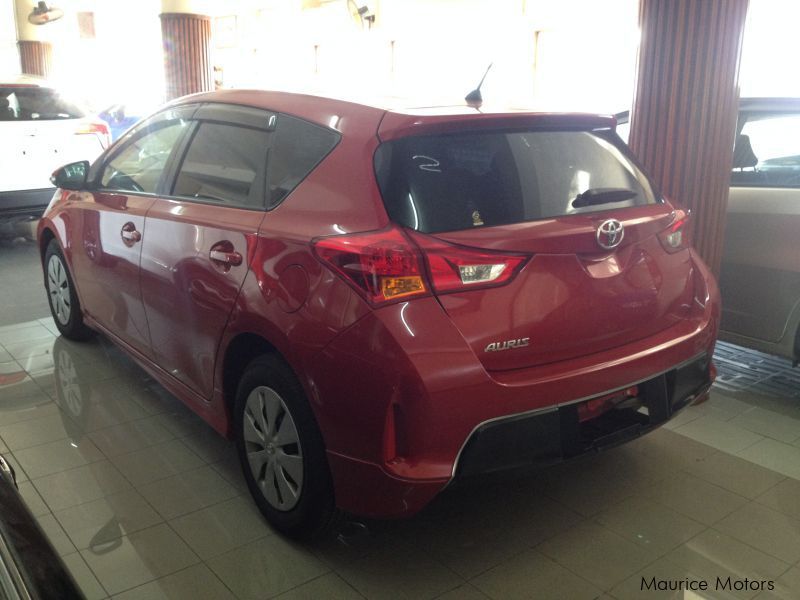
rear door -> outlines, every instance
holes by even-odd
[[[95,182],[90,192],[69,193],[67,209],[75,223],[76,238],[70,241],[74,274],[84,311],[130,346],[147,356],[151,355],[150,338],[143,306],[139,281],[139,267],[142,243],[146,239],[145,214],[153,203],[171,156],[189,127],[187,117],[195,109],[183,108],[163,112],[138,127],[100,164],[94,165],[90,176]]]
[[[724,331],[767,342],[780,342],[787,333],[787,326],[793,311],[800,305],[800,112],[765,110],[742,112],[736,143],[720,281],[723,300],[722,327]]]
[[[230,105],[205,105],[194,114],[193,129],[175,163],[174,174],[161,195],[148,209],[145,226],[148,237],[144,240],[141,264],[142,295],[156,363],[205,398],[211,397],[216,349],[240,288],[248,271],[248,258],[254,255],[259,227],[265,213],[267,155],[276,116],[265,111]]]
[[[497,263],[502,264],[502,253],[518,253],[531,257],[508,285],[470,287],[467,273],[462,273],[463,286],[438,295],[439,301],[488,370],[504,370],[538,365],[598,352],[644,338],[677,323],[686,313],[693,293],[691,261],[687,252],[666,253],[657,235],[670,225],[675,217],[672,206],[658,198],[615,134],[608,129],[599,131],[537,130],[479,132],[403,138],[381,145],[375,162],[385,203],[392,220],[418,232],[411,235],[424,250],[431,273],[437,268],[432,258],[437,252],[453,264],[461,247],[499,253]],[[625,230],[618,239],[610,240],[600,229],[618,221]],[[449,245],[446,249],[436,248],[439,241]]]

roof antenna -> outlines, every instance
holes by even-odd
[[[481,87],[489,71],[492,67],[494,63],[490,63],[485,72],[477,87],[472,91],[468,93],[465,97],[465,101],[469,104],[473,104],[478,105],[482,104],[483,100],[481,92]]]

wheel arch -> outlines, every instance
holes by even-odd
[[[222,359],[221,378],[221,385],[223,401],[229,430],[233,421],[233,411],[238,384],[248,365],[257,357],[267,354],[273,354],[284,358],[277,348],[262,335],[251,332],[240,332],[231,338],[226,345]]]
[[[45,256],[47,248],[52,240],[57,238],[56,234],[53,231],[49,226],[46,226],[39,231],[38,240],[40,259],[43,266],[44,264]]]

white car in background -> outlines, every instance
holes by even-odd
[[[108,125],[100,119],[91,116],[78,104],[66,98],[43,80],[27,76],[0,79],[0,226],[17,221],[40,217],[55,191],[49,179],[52,172],[61,166],[79,160],[94,159],[111,143]]]

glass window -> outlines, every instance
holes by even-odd
[[[82,118],[86,113],[81,107],[63,98],[53,89],[37,87],[8,86],[0,88],[0,121],[6,121],[57,120]]]
[[[229,205],[257,208],[264,208],[263,188],[269,144],[269,133],[263,130],[231,125],[203,122],[195,133],[179,171],[173,190],[173,195]]]
[[[159,182],[165,166],[174,147],[190,122],[183,120],[161,122],[141,130],[142,132],[124,145],[105,166],[101,179],[101,186],[106,189],[150,193],[156,193]]]
[[[750,116],[737,137],[734,150],[732,185],[764,187],[800,187],[800,115],[796,114],[784,115],[764,115]]]
[[[317,166],[338,143],[339,135],[333,131],[287,115],[279,115],[275,139],[270,157],[269,178],[269,189],[270,207],[276,206]]]
[[[418,230],[431,233],[505,224],[654,203],[656,199],[646,177],[628,157],[625,148],[613,132],[551,131],[525,131],[510,133],[477,133],[449,135],[410,137],[383,144],[376,154],[376,171],[384,202],[393,221]]]

